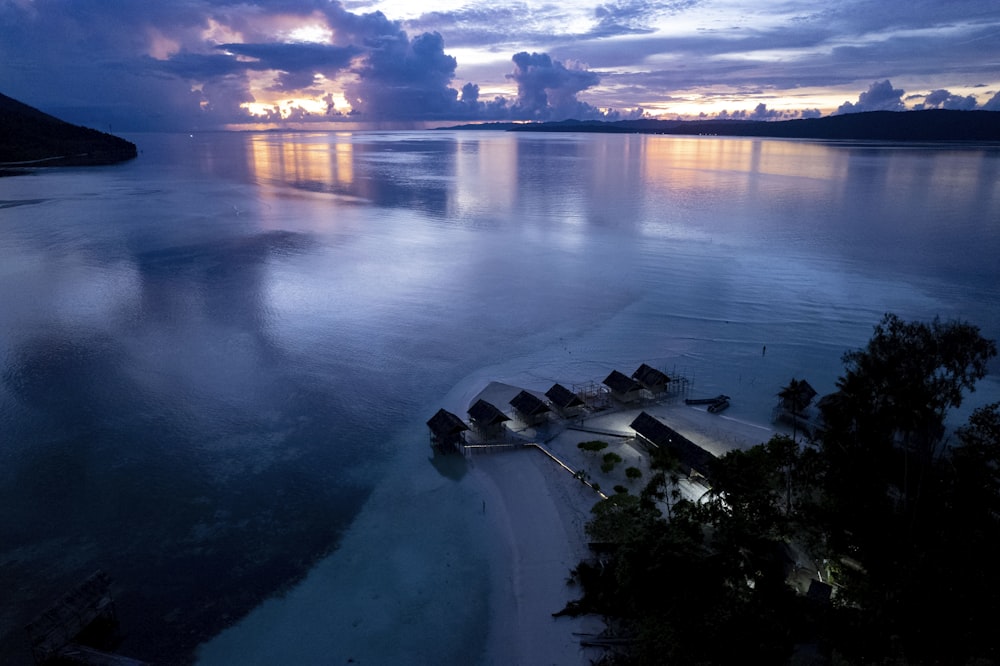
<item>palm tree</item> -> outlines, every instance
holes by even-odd
[[[816,392],[806,380],[798,380],[794,378],[784,387],[779,391],[778,396],[781,402],[781,406],[787,411],[791,412],[793,425],[793,441],[797,441],[797,422],[798,414],[807,407],[815,396]]]
[[[815,396],[816,392],[807,381],[792,378],[788,385],[779,390],[778,396],[784,409],[791,412],[793,426],[792,443],[797,448],[797,426],[798,414],[807,407]],[[791,512],[791,467],[790,462],[786,467],[786,511]]]

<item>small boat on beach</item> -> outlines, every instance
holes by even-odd
[[[725,399],[714,402],[708,406],[707,411],[710,413],[716,414],[722,412],[730,406],[730,403],[728,399]]]
[[[685,404],[690,405],[712,405],[716,403],[729,401],[731,397],[721,394],[712,398],[703,398],[699,399],[689,398],[685,399]]]

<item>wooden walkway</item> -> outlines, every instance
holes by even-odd
[[[608,496],[584,478],[581,477],[579,472],[574,470],[566,464],[545,447],[536,443],[529,443],[525,446],[531,447],[541,452],[574,477],[593,490],[603,499],[608,499]]]
[[[625,433],[589,427],[581,425],[567,425],[565,429],[594,434],[625,439],[634,437],[634,434]]]
[[[87,666],[143,666],[143,662],[119,655],[108,653],[75,643],[76,638],[89,627],[98,622],[104,622],[111,626],[117,626],[116,610],[110,589],[112,580],[105,572],[98,570],[56,602],[26,627],[35,664],[57,663],[81,664]]]

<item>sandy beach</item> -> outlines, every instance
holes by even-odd
[[[537,450],[522,449],[495,454],[479,454],[473,461],[473,474],[484,490],[484,511],[492,534],[496,559],[493,568],[490,630],[483,664],[562,664],[589,663],[589,656],[579,646],[579,633],[600,631],[602,625],[593,618],[552,617],[570,601],[578,597],[579,590],[566,584],[569,572],[587,553],[584,526],[592,506],[599,499],[594,491],[572,478]]]
[[[600,650],[580,648],[580,634],[594,634],[604,629],[600,617],[553,618],[551,614],[562,609],[569,600],[578,598],[581,590],[566,583],[571,569],[589,554],[584,527],[600,495],[581,482],[537,447],[468,453],[473,481],[479,485],[484,498],[483,509],[493,541],[491,620],[484,664],[588,664],[600,655]],[[585,471],[588,479],[609,494],[617,484],[637,493],[649,477],[648,456],[636,443],[628,425],[644,409],[716,455],[764,442],[776,432],[770,425],[755,424],[718,415],[676,401],[635,406],[621,406],[590,416],[546,442],[543,448],[571,469]],[[600,470],[601,454],[581,451],[576,444],[593,438],[609,442],[603,453],[615,452],[623,459],[610,473]],[[475,398],[482,397],[503,406],[520,388],[493,382]],[[696,499],[705,488],[685,481],[680,489],[687,498]],[[628,466],[638,467],[644,475],[633,481],[623,473]],[[529,438],[535,431],[514,421],[511,428]],[[592,432],[619,433],[618,437]]]

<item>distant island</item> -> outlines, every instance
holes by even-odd
[[[495,130],[529,132],[575,132],[664,134],[840,140],[927,141],[1000,141],[1000,111],[964,111],[935,109],[903,112],[880,111],[856,113],[817,118],[774,121],[720,119],[687,121],[679,120],[640,119],[615,121],[591,121],[569,120],[549,122],[514,123],[509,122],[459,125],[447,129],[468,130]]]
[[[0,93],[0,174],[16,172],[17,167],[107,165],[129,160],[137,157],[137,149],[133,143],[112,135],[92,129],[73,125]]]

